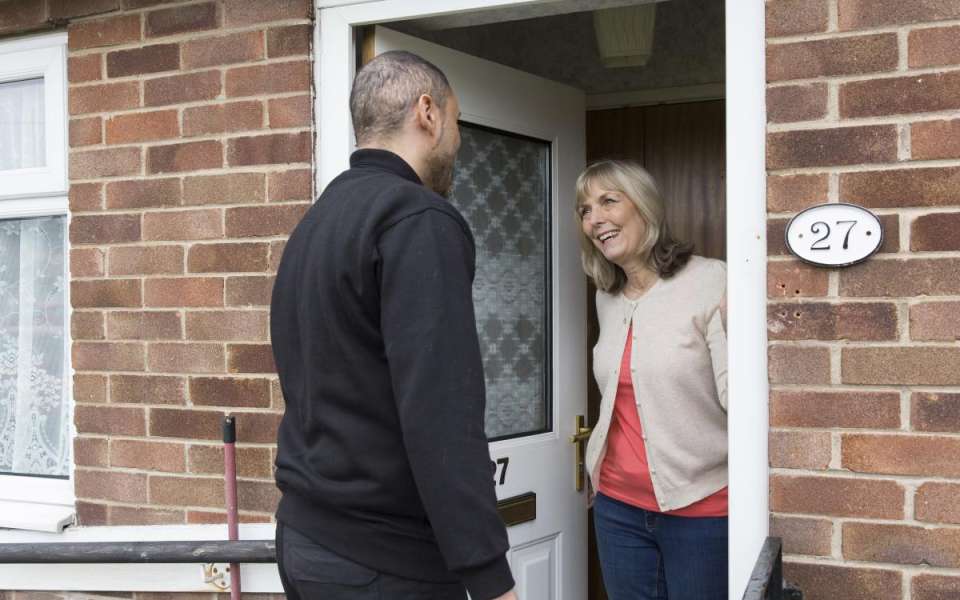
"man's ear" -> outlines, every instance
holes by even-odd
[[[422,94],[417,101],[414,110],[414,117],[416,125],[432,136],[440,123],[440,117],[439,108],[433,99],[429,94]]]

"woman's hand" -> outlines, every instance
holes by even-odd
[[[511,590],[505,594],[498,597],[492,600],[519,600],[514,590]]]

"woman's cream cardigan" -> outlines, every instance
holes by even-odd
[[[721,307],[726,291],[726,267],[721,261],[695,256],[672,278],[658,280],[638,301],[630,301],[621,294],[597,293],[596,301],[600,328],[599,340],[593,351],[594,374],[602,394],[599,418],[589,441],[586,454],[586,465],[595,489],[598,484],[613,410],[623,353],[632,315],[633,341],[631,362],[632,378],[637,408],[642,425],[650,473],[659,507],[664,511],[682,508],[706,497],[727,485],[727,462],[726,379],[727,369],[726,336]]]

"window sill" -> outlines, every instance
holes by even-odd
[[[75,508],[72,504],[68,505],[60,504],[49,504],[0,500],[0,528],[38,531],[58,533],[67,526],[75,522]]]

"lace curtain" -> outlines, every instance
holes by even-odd
[[[69,464],[69,428],[65,373],[65,254],[64,249],[66,217],[55,217],[0,220],[0,473],[67,477]]]
[[[43,79],[31,79],[0,84],[0,170],[9,170],[44,166],[45,153],[44,128],[44,92]]]

